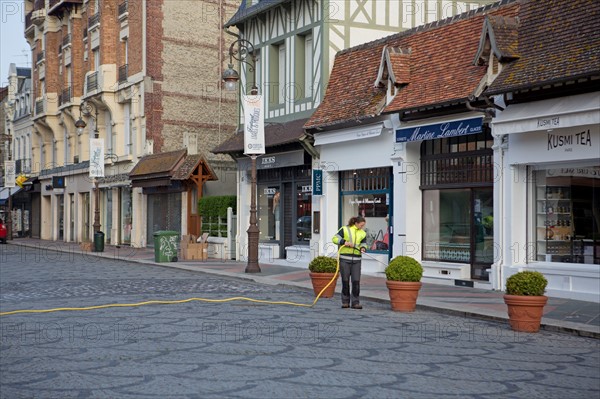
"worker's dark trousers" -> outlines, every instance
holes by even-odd
[[[361,267],[361,260],[358,258],[353,260],[340,259],[340,266],[342,281],[342,304],[350,304],[355,305],[359,304],[360,285]],[[350,279],[352,283],[352,295],[350,298]]]

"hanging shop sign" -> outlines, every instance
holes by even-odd
[[[315,195],[323,195],[323,187],[322,183],[323,175],[322,170],[318,169],[313,169],[312,172],[312,176],[313,180],[312,185],[312,194]]]
[[[473,118],[421,126],[398,129],[396,131],[396,142],[404,142],[430,140],[435,139],[462,136],[476,134],[483,132],[483,118],[479,117]]]

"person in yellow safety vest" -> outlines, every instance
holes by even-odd
[[[360,289],[361,261],[362,255],[367,249],[366,238],[366,233],[363,229],[366,223],[365,218],[360,216],[350,218],[347,226],[344,226],[339,229],[332,239],[333,243],[342,247],[339,251],[339,256],[340,268],[342,279],[342,308],[350,308],[350,302],[353,309],[363,309],[359,299]],[[350,278],[352,282],[352,294],[350,297]]]

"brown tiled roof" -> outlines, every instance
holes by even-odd
[[[548,0],[546,1],[523,1],[519,15],[519,46],[518,51],[520,58],[506,65],[485,94],[494,94],[528,88],[532,88],[600,74],[600,30],[597,25],[600,18],[600,0]]]
[[[191,155],[187,155],[184,161],[179,166],[174,173],[172,177],[173,180],[188,180],[198,165],[203,164],[203,168],[205,169],[203,173],[207,173],[209,177],[208,180],[218,180],[215,174],[212,169],[202,155],[198,154]]]
[[[297,142],[305,133],[303,126],[308,119],[300,119],[289,122],[266,124],[265,129],[265,146],[266,148]],[[223,153],[241,153],[244,149],[244,136],[242,131],[234,135],[211,151],[211,152],[216,154]]]
[[[134,167],[129,174],[131,179],[158,176],[169,176],[172,170],[174,170],[187,154],[187,149],[174,151],[144,156]]]
[[[499,54],[498,58],[502,61],[509,59],[514,59],[519,58],[518,47],[518,18],[490,15],[487,21],[491,28]]]
[[[473,65],[473,56],[477,50],[485,15],[517,16],[519,2],[506,0],[442,21],[438,21],[369,43],[339,52],[336,57],[324,100],[305,126],[308,129],[327,126],[367,118],[385,112],[397,112],[404,109],[413,109],[433,105],[460,101],[466,99],[476,88],[486,72],[486,67]],[[385,89],[372,87],[377,75],[384,45],[410,50],[410,83],[399,89],[394,99],[383,109],[385,98]]]
[[[386,88],[375,88],[373,83],[377,77],[380,65],[382,51],[385,44],[384,42],[376,42],[368,46],[360,46],[337,53],[323,101],[305,125],[307,129],[355,120],[356,121],[377,115],[381,111],[386,95]]]
[[[507,62],[519,58],[518,49],[518,18],[500,16],[488,15],[485,19],[478,49],[476,54],[474,64],[479,65],[486,65],[489,61],[490,53],[494,53],[495,57],[502,62]]]
[[[388,50],[389,52],[389,58],[392,66],[392,70],[396,85],[406,84],[410,83],[411,69],[410,58],[410,54],[405,54],[401,52],[396,52],[395,49],[393,48]]]

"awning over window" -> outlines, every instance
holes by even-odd
[[[6,204],[8,200],[9,194],[9,190],[10,192],[10,196],[12,196],[16,194],[23,189],[21,188],[17,186],[18,187],[10,188],[4,187],[0,189],[0,204]]]
[[[492,133],[501,135],[508,134],[530,132],[589,125],[600,124],[600,92],[590,93],[553,99],[510,105],[492,121]]]

